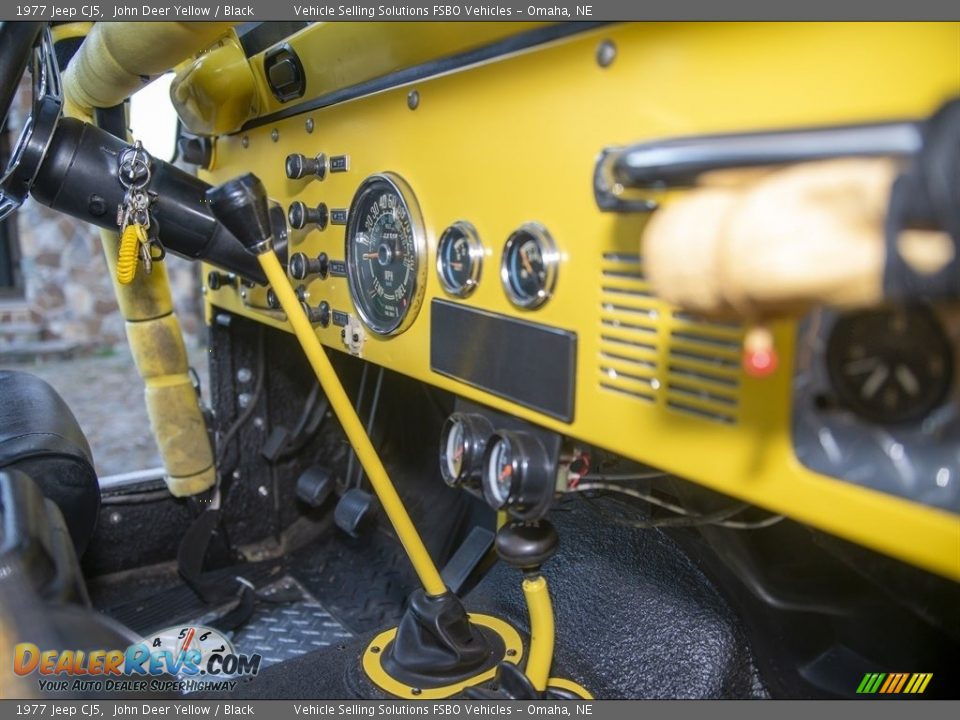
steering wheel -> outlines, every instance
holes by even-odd
[[[33,79],[31,109],[9,158],[4,158],[4,165],[0,179],[0,221],[20,206],[29,194],[62,115],[63,99],[60,77],[49,26],[45,23],[29,22],[5,22],[0,25],[0,114],[4,128],[8,122],[11,107],[22,78],[29,67]]]

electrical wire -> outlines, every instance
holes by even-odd
[[[258,332],[257,368],[257,380],[253,391],[250,396],[248,404],[225,433],[219,439],[216,460],[216,467],[219,472],[226,456],[226,452],[230,444],[240,429],[255,412],[263,388],[265,375],[265,347],[263,326],[261,325]]]
[[[360,383],[355,407],[359,418],[363,400],[367,381],[368,371],[370,364],[365,362],[362,369]],[[348,489],[351,485],[354,472],[354,466],[356,459],[356,452],[351,444],[348,457],[346,473],[345,474],[345,484]]]
[[[670,476],[669,474],[661,471],[652,471],[645,473],[636,473],[606,474],[589,473],[579,476],[580,481],[616,482],[629,481],[635,481],[661,478]]]
[[[579,483],[576,488],[570,488],[570,492],[606,491],[626,495],[673,512],[678,518],[662,518],[647,520],[632,520],[624,518],[617,518],[621,523],[641,528],[694,526],[707,524],[738,530],[760,529],[771,526],[783,520],[785,516],[777,515],[756,522],[732,521],[729,518],[749,508],[749,504],[741,503],[713,512],[699,514],[693,513],[681,506],[637,489],[600,482]]]
[[[375,386],[368,418],[366,425],[366,432],[368,437],[370,437],[376,416],[384,373],[382,365],[378,370],[378,374]],[[364,473],[362,465],[358,469],[357,479],[355,485],[357,487],[361,487],[363,481]]]

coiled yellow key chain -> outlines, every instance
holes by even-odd
[[[150,206],[155,199],[155,194],[148,192],[146,188],[151,178],[150,157],[142,147],[138,140],[133,147],[126,150],[119,156],[118,179],[126,190],[122,203],[118,206],[117,221],[121,233],[116,271],[117,282],[128,286],[135,278],[138,265],[142,261],[147,275],[151,272],[153,260],[151,245],[160,243],[157,238],[150,240],[149,233],[151,225]],[[157,259],[162,259],[162,245],[161,254]]]
[[[118,282],[125,285],[132,283],[135,278],[138,263],[141,255],[140,248],[142,244],[147,242],[147,236],[145,227],[137,223],[133,223],[126,226],[121,235],[116,273]]]

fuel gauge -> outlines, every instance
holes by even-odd
[[[484,250],[478,234],[473,225],[465,221],[458,221],[444,230],[438,242],[437,255],[437,269],[443,287],[446,292],[459,297],[466,297],[474,291],[480,279]]]

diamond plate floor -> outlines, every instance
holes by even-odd
[[[231,638],[236,648],[242,653],[259,653],[262,657],[261,668],[350,640],[354,636],[328,613],[320,603],[298,582],[290,576],[286,576],[258,590],[260,594],[267,597],[276,593],[287,595],[294,589],[301,591],[301,599],[294,602],[272,604],[268,602],[259,602],[251,619],[233,633]]]

